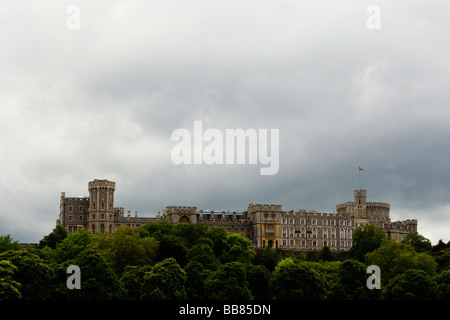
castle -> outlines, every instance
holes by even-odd
[[[216,226],[222,226],[229,234],[238,233],[250,239],[254,248],[262,248],[269,246],[286,250],[315,251],[327,246],[333,251],[348,251],[352,245],[352,235],[356,228],[367,224],[371,224],[381,228],[388,237],[396,241],[401,241],[409,233],[417,232],[417,219],[391,222],[389,214],[390,208],[389,203],[375,202],[367,202],[367,190],[354,190],[354,201],[336,205],[336,213],[319,213],[315,211],[300,210],[296,211],[283,211],[281,205],[255,204],[250,204],[245,212],[227,211],[197,210],[197,207],[167,206],[163,212],[154,217],[138,217],[137,211],[132,217],[130,210],[125,217],[125,210],[121,207],[114,207],[114,200],[115,182],[96,179],[88,183],[89,197],[66,197],[65,192],[61,192],[59,217],[56,224],[63,226],[68,233],[76,232],[82,229],[86,229],[95,232],[114,233],[118,227],[123,226],[138,228],[146,223],[164,220],[175,224],[184,223],[204,224],[209,227]]]

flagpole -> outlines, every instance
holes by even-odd
[[[359,189],[361,192],[361,176],[360,175],[361,169],[359,166],[358,170],[359,180]]]
[[[365,170],[364,169],[364,168],[359,167],[358,170],[359,184],[359,189],[361,192],[361,177],[360,172]]]

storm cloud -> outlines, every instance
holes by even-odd
[[[191,205],[206,209],[245,210],[250,202],[282,204],[284,210],[302,209],[332,212],[336,204],[353,200],[353,190],[358,188],[358,166],[364,167],[361,186],[368,190],[368,201],[390,202],[392,220],[419,219],[418,231],[434,243],[441,239],[449,241],[450,177],[448,165],[450,161],[449,23],[447,16],[450,5],[443,1],[376,1],[202,1],[198,0],[132,1],[62,1],[45,3],[19,0],[0,4],[0,235],[8,234],[21,242],[37,242],[54,228],[59,212],[59,195],[63,191],[69,196],[88,196],[87,183],[95,178],[116,181],[115,204],[145,216],[154,216],[168,205]],[[175,165],[171,160],[171,133],[178,128],[192,129],[195,120],[202,121],[204,129],[280,129],[279,172],[272,176],[260,176],[259,165]],[[380,7],[380,29],[367,27],[369,5]],[[66,24],[73,14],[68,8],[72,5],[79,9],[79,28],[71,29]]]

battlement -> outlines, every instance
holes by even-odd
[[[167,206],[166,209],[166,213],[169,214],[196,214],[197,212],[197,207],[185,206]]]
[[[100,179],[94,179],[94,180],[89,182],[88,185],[89,189],[93,188],[94,187],[104,187],[115,188],[115,182],[109,181],[106,179],[98,180]]]
[[[268,212],[272,211],[281,211],[282,209],[282,205],[270,204],[249,204],[248,211],[251,212],[259,212],[264,211]]]
[[[89,203],[89,197],[83,197],[79,196],[81,197],[65,197],[64,199],[64,203],[70,203],[68,202],[74,203],[78,202],[79,203]]]

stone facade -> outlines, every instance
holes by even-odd
[[[286,250],[303,251],[315,251],[327,246],[334,251],[348,251],[352,245],[352,236],[355,228],[368,224],[376,225],[384,230],[388,237],[400,242],[409,233],[417,232],[417,220],[410,220],[391,222],[389,214],[390,208],[389,203],[375,202],[367,202],[367,190],[354,190],[354,201],[336,205],[336,212],[330,213],[321,213],[314,211],[299,210],[283,211],[281,205],[255,204],[250,204],[245,212],[229,211],[198,210],[197,207],[169,206],[155,217],[138,217],[137,212],[132,216],[129,210],[125,216],[123,207],[114,207],[114,199],[115,183],[107,180],[95,180],[88,183],[89,197],[66,197],[64,192],[61,193],[60,206],[60,214],[56,225],[61,225],[70,233],[85,229],[95,232],[103,232],[114,233],[119,226],[127,226],[133,228],[137,228],[147,223],[165,220],[175,224],[182,223],[188,223],[203,224],[209,227],[216,226],[221,226],[230,234],[237,233],[249,238],[255,248],[262,248],[270,246]]]

